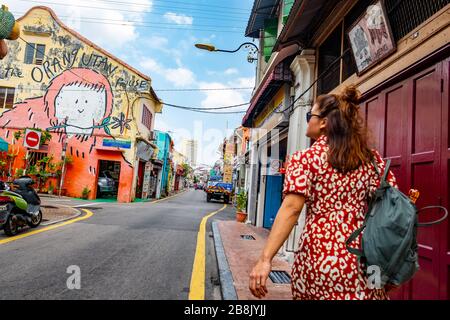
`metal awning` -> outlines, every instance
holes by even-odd
[[[242,124],[245,127],[253,127],[253,121],[258,114],[263,110],[266,105],[273,97],[279,89],[286,83],[292,82],[292,74],[290,68],[293,56],[279,63],[265,79],[263,84],[259,86],[258,90],[252,98],[251,103],[243,119]]]
[[[341,1],[338,0],[296,0],[293,5],[287,21],[278,38],[273,51],[278,51],[287,46],[293,43],[299,43],[304,48],[308,46],[310,40],[313,23],[323,21],[323,17],[328,15],[332,9]]]
[[[274,16],[276,12],[277,6],[280,0],[255,0],[253,6],[251,13],[245,33],[245,37],[259,38],[260,34],[260,30],[264,29],[264,24],[265,20],[269,18]]]

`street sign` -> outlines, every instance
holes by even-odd
[[[121,140],[107,139],[103,139],[103,147],[116,147],[124,149],[130,149],[131,147],[131,140]]]
[[[227,183],[232,183],[232,181],[233,167],[230,165],[224,165],[224,168],[223,181]]]
[[[28,129],[27,129],[25,133],[24,142],[24,146],[31,149],[39,149],[40,146],[41,132],[39,131]]]

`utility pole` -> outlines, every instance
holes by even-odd
[[[63,145],[61,159],[62,159],[62,163],[61,176],[59,189],[58,194],[59,197],[61,197],[62,186],[63,186],[65,174],[66,164],[66,159],[67,141],[67,135],[65,135],[63,139]]]

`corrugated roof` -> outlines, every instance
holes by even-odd
[[[259,31],[264,29],[264,20],[273,17],[275,14],[276,9],[280,0],[255,0],[253,6],[251,13],[246,30],[245,35],[247,37],[255,38],[259,38]]]

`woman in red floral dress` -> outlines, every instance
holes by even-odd
[[[284,199],[275,221],[268,240],[260,258],[250,274],[250,289],[254,296],[261,298],[267,294],[266,282],[271,269],[271,261],[286,240],[295,224],[305,203],[307,207],[306,221],[292,270],[292,289],[293,299],[305,300],[316,299],[336,300],[351,299],[363,300],[370,299],[389,299],[385,289],[369,289],[367,278],[359,267],[357,257],[346,250],[345,240],[363,224],[368,197],[375,191],[380,180],[371,161],[376,161],[380,170],[384,172],[385,164],[378,152],[369,148],[367,141],[367,131],[359,112],[358,102],[359,94],[355,87],[346,87],[341,95],[326,95],[320,96],[307,116],[308,125],[307,136],[317,141],[309,148],[293,154],[287,168],[284,189]],[[395,177],[389,172],[388,181],[396,187]]]

